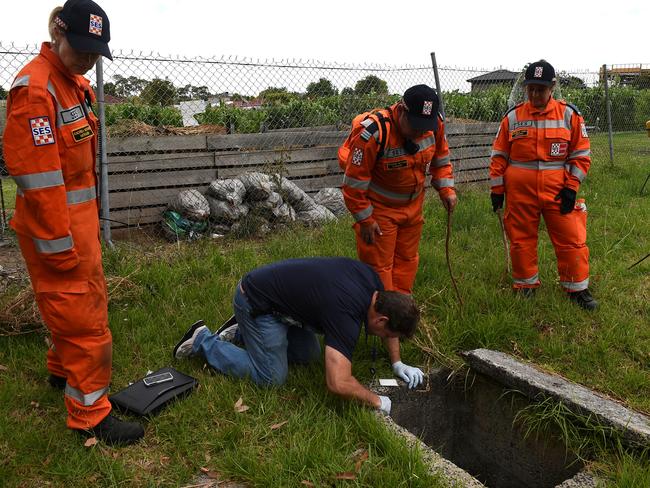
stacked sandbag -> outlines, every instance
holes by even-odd
[[[208,231],[208,219],[210,215],[210,207],[208,201],[198,190],[192,189],[187,189],[179,192],[168,205],[168,209],[163,214],[162,222],[161,222],[163,233],[168,240],[174,242],[180,240],[193,240],[201,238]]]
[[[214,180],[210,183],[205,197],[196,190],[183,190],[169,203],[170,211],[175,211],[186,220],[206,223],[209,216],[210,233],[217,235],[232,234],[236,236],[262,236],[274,229],[284,228],[290,223],[298,221],[309,227],[319,226],[347,212],[340,189],[332,188],[322,190],[316,195],[317,201],[287,178],[277,174],[270,175],[258,172],[247,172],[235,178]],[[178,235],[170,234],[177,240]],[[196,231],[192,230],[192,235],[196,235]]]
[[[319,190],[313,198],[316,203],[325,207],[333,213],[337,217],[345,216],[348,212],[343,196],[341,189],[337,188],[326,188]]]

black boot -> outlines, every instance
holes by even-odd
[[[528,299],[534,298],[537,289],[535,288],[517,288],[516,291],[517,295],[522,297]]]
[[[568,295],[569,299],[584,309],[590,311],[594,310],[598,307],[598,303],[593,297],[588,289],[586,289],[576,292],[569,292]]]
[[[48,382],[50,386],[54,388],[63,390],[65,388],[67,380],[65,377],[58,376],[53,374],[50,374],[48,378]]]
[[[106,443],[112,445],[128,445],[136,442],[144,436],[144,430],[141,424],[134,422],[129,422],[120,420],[110,414],[101,421],[98,425],[83,432],[89,434]]]

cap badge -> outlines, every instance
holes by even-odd
[[[433,107],[433,102],[431,101],[424,101],[423,103],[422,114],[425,115],[431,115]]]
[[[102,34],[102,17],[97,15],[91,14],[90,15],[89,32],[96,35],[101,36]]]
[[[535,67],[534,76],[536,78],[541,78],[543,73],[543,67],[541,66],[537,66],[539,67]]]

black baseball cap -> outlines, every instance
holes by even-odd
[[[535,84],[550,86],[556,81],[556,76],[555,71],[552,65],[543,59],[529,64],[525,73],[525,78],[522,84],[524,85]]]
[[[108,46],[110,39],[110,23],[108,17],[102,8],[91,0],[67,0],[61,11],[55,19],[55,23],[65,31],[66,37],[71,46],[78,52],[99,54],[112,60],[111,52]]]
[[[403,102],[406,108],[406,115],[410,125],[417,130],[424,130],[429,131],[437,129],[437,125],[439,105],[439,99],[435,91],[427,85],[422,84],[413,86],[406,90],[403,96]]]

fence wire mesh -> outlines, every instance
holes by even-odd
[[[195,58],[120,51],[113,51],[113,61],[103,60],[103,89],[107,140],[110,217],[112,228],[139,226],[163,222],[168,236],[189,238],[208,233],[260,234],[297,220],[312,225],[345,213],[340,193],[341,174],[336,157],[337,148],[346,136],[351,119],[359,113],[395,103],[407,87],[421,83],[435,86],[434,70],[428,59],[418,66],[355,65],[296,60],[257,60],[237,57]],[[486,180],[491,144],[499,122],[509,105],[522,99],[516,83],[523,69],[482,69],[438,67],[439,77],[457,183]],[[609,160],[606,90],[610,100],[612,132],[641,131],[650,115],[650,65],[617,65],[592,71],[559,70],[556,96],[575,104],[583,114],[592,139],[592,156],[595,164]],[[4,125],[4,101],[15,74],[39,51],[37,46],[21,47],[0,43],[0,133]],[[3,199],[3,226],[14,205],[15,187],[0,164]],[[97,78],[94,71],[87,74],[94,86]]]

